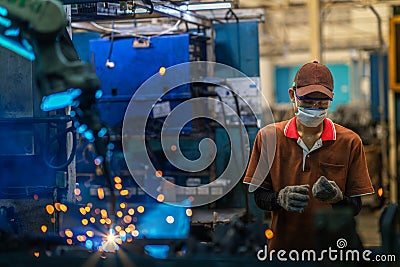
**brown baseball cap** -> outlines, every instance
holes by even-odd
[[[330,71],[326,66],[322,64],[317,61],[313,61],[302,66],[297,72],[294,81],[293,88],[298,96],[303,96],[310,93],[315,92],[320,92],[325,94],[332,99],[334,94],[333,92],[334,84],[332,75]]]

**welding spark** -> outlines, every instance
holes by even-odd
[[[115,253],[119,248],[118,243],[117,245],[117,240],[118,236],[114,235],[111,231],[106,237],[106,241],[103,241],[101,247],[98,249],[105,252],[110,252]]]

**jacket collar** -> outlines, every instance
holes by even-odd
[[[326,118],[325,118],[323,122],[323,131],[320,137],[322,141],[332,141],[336,140],[336,131],[334,123],[330,119]],[[285,126],[284,131],[284,135],[289,138],[297,139],[300,138],[300,137],[297,130],[296,122],[297,118],[293,116],[293,118],[289,120]]]

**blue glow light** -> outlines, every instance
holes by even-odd
[[[77,101],[73,101],[71,104],[71,106],[77,108],[79,106],[80,102],[76,100]]]
[[[90,240],[86,240],[85,245],[87,249],[91,250],[93,247],[93,242]]]
[[[107,146],[109,150],[113,150],[115,147],[116,146],[112,143],[109,143]]]
[[[11,29],[7,29],[4,33],[5,36],[18,36],[20,33],[20,29],[18,28],[9,28]]]
[[[79,89],[68,89],[67,91],[53,94],[43,97],[41,105],[41,109],[44,111],[50,111],[69,106],[73,103],[75,98],[81,94],[83,92]]]
[[[81,89],[77,88],[70,88],[72,89],[68,89],[68,93],[69,91],[71,95],[74,99],[75,98],[81,95],[82,91]]]
[[[9,39],[1,35],[0,36],[0,46],[4,47],[15,52],[16,53],[32,61],[35,60],[35,56],[32,50],[28,50],[16,41]]]
[[[139,238],[143,238],[143,232],[146,232],[146,238],[163,239],[187,238],[189,234],[190,228],[190,218],[186,214],[186,208],[174,206],[162,203],[158,203],[158,204],[149,209],[141,216],[140,221],[137,222],[137,228],[142,230],[140,233]],[[171,215],[174,219],[174,223],[169,223],[164,219]],[[184,200],[182,203],[186,205],[190,203],[190,200]],[[162,219],[156,220],[153,218],[164,218]]]
[[[166,259],[167,258],[170,247],[167,245],[145,245],[144,249],[147,254],[154,258],[162,259]]]
[[[8,10],[5,8],[0,6],[0,15],[3,16],[7,16],[8,14]]]
[[[102,137],[107,133],[107,129],[103,127],[104,128],[100,128],[102,129],[98,132],[98,137]]]
[[[80,133],[81,134],[85,132],[87,129],[88,128],[87,125],[83,124],[84,125],[79,126],[77,130],[79,134]]]
[[[103,95],[103,91],[101,90],[97,90],[95,94],[95,98],[98,99],[100,99]]]
[[[91,130],[87,130],[87,131],[83,133],[83,135],[89,142],[93,142],[95,139],[92,131]]]
[[[25,39],[22,40],[22,45],[29,51],[33,51],[33,49],[32,45]]]
[[[75,111],[71,111],[70,113],[70,117],[75,117],[76,116],[76,112]]]
[[[7,28],[11,26],[12,22],[11,24],[11,20],[3,17],[0,17],[0,25],[1,25]]]

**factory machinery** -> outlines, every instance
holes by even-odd
[[[258,70],[247,66],[241,68],[251,79],[215,64],[213,69],[190,63],[207,61],[207,37],[204,30],[147,37],[122,36],[112,29],[109,35],[74,45],[65,29],[67,20],[61,3],[53,0],[5,1],[0,2],[0,45],[6,49],[0,50],[0,57],[9,65],[22,67],[17,71],[4,69],[1,78],[10,81],[2,90],[0,132],[4,145],[0,152],[2,173],[0,199],[0,266],[51,266],[64,264],[82,266],[185,266],[189,265],[254,266],[267,264],[257,258],[257,252],[264,248],[272,234],[263,220],[263,213],[257,209],[238,175],[236,180],[220,179],[232,160],[235,173],[240,173],[260,124],[261,116]],[[389,206],[382,218],[382,235],[385,251],[392,252],[399,248],[397,206]],[[80,4],[73,7],[76,12],[90,16],[126,15],[136,4],[124,3]],[[318,220],[319,229],[328,229],[333,235],[339,229],[354,229],[353,222],[344,214],[321,214]],[[170,157],[179,150],[184,158],[193,161],[203,157],[212,159],[206,167],[193,171],[178,167],[180,158]],[[176,126],[167,116],[179,108],[184,122]],[[140,4],[147,12],[160,11],[162,6],[147,1]],[[87,56],[93,64],[81,61],[77,52],[87,46]],[[213,140],[216,152],[208,146],[202,149],[204,138]],[[257,23],[243,23],[244,33],[250,28],[257,29]],[[163,83],[166,77],[183,82],[177,84]],[[203,19],[194,15],[186,20],[192,23]],[[182,108],[182,104],[199,97],[202,102],[190,102]],[[240,30],[235,22],[231,28],[237,35]],[[191,115],[202,109],[201,115],[193,119]],[[307,262],[308,266],[320,266],[315,262]]]

